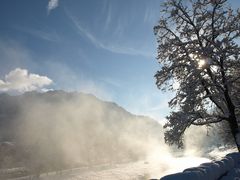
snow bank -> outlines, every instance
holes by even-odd
[[[240,153],[231,153],[226,155],[225,157],[218,161],[214,161],[209,163],[204,163],[197,167],[194,167],[186,169],[182,172],[168,175],[161,178],[160,180],[177,180],[175,179],[182,180],[198,180],[205,179],[212,180],[217,179],[226,180],[233,179],[237,177],[240,177]]]

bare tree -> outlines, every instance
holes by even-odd
[[[162,5],[161,12],[161,17],[158,24],[154,28],[154,32],[157,38],[158,46],[158,54],[157,58],[162,68],[155,74],[157,87],[162,90],[171,90],[175,92],[175,96],[169,103],[170,107],[175,108],[167,118],[168,122],[164,126],[167,130],[165,134],[165,141],[169,144],[177,143],[179,147],[183,147],[183,136],[184,132],[189,126],[194,125],[199,126],[224,121],[228,122],[238,150],[240,150],[239,131],[238,125],[240,105],[240,99],[238,94],[240,91],[240,62],[239,55],[240,49],[239,45],[240,29],[240,10],[231,8],[227,3],[227,0],[168,0]],[[179,87],[174,90],[173,82],[179,83]]]

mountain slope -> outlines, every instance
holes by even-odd
[[[9,155],[4,155],[4,148],[0,148],[1,153],[2,151],[1,167],[12,166],[17,165],[26,166],[43,171],[51,170],[61,168],[66,168],[87,165],[120,162],[144,158],[151,147],[163,142],[162,131],[161,125],[155,121],[147,117],[134,115],[128,112],[114,103],[102,101],[91,95],[80,93],[69,93],[62,91],[50,91],[52,92],[42,93],[32,92],[17,96],[11,96],[4,94],[0,94],[0,136],[1,142],[6,141],[12,141],[18,150]],[[6,157],[11,157],[12,162],[4,163]]]

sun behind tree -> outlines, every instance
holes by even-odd
[[[239,131],[238,125],[240,112],[240,99],[238,93],[240,90],[240,79],[239,75],[240,69],[240,62],[239,55],[240,49],[239,45],[240,31],[240,10],[235,10],[227,6],[227,0],[168,0],[162,6],[161,11],[162,15],[158,24],[154,28],[154,32],[157,38],[158,48],[158,54],[157,58],[162,67],[155,75],[158,88],[164,90],[176,90],[176,95],[169,103],[170,107],[176,107],[167,118],[165,140],[168,144],[172,144],[176,143],[179,147],[183,147],[183,135],[186,129],[192,125],[201,126],[226,121],[230,128],[239,151],[240,150]],[[178,89],[173,88],[171,82],[174,80],[180,83]]]

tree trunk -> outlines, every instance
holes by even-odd
[[[229,121],[228,120],[231,131],[232,134],[236,145],[239,152],[240,152],[240,146],[239,137],[236,137],[240,135],[239,132],[238,123],[236,117],[237,116],[230,116]]]
[[[230,126],[231,132],[234,138],[234,140],[238,149],[239,153],[240,151],[240,137],[238,123],[236,116],[235,109],[235,107],[229,94],[228,86],[226,85],[225,74],[226,73],[223,73],[224,77],[223,75],[223,81],[225,89],[224,93],[227,105],[229,112],[230,115],[229,116],[228,121]]]

